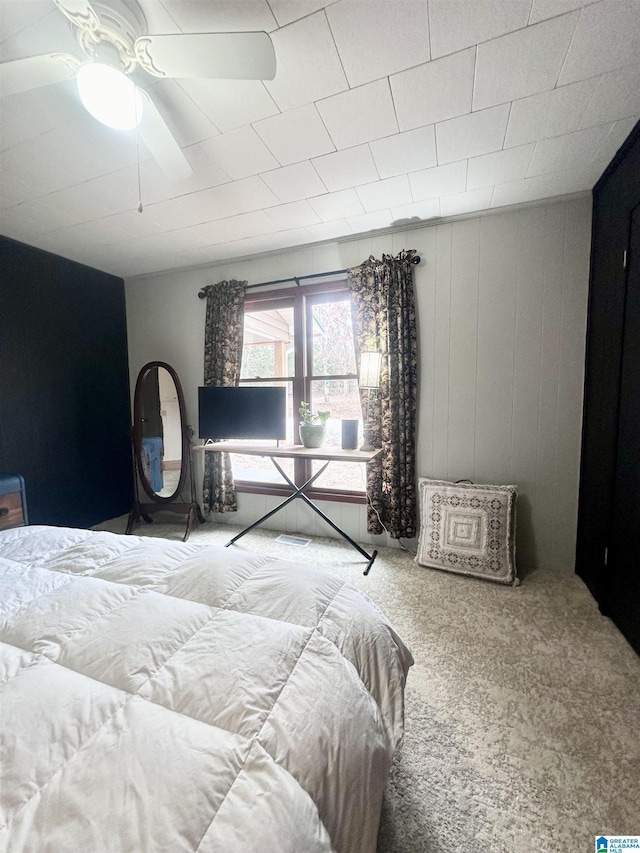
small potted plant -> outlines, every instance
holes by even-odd
[[[311,448],[318,448],[322,446],[325,437],[326,423],[330,416],[330,411],[318,411],[317,414],[312,414],[310,406],[307,402],[301,402],[299,412],[301,419],[299,429],[300,437],[304,447]]]

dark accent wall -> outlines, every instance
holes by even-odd
[[[0,472],[20,474],[25,478],[30,523],[86,527],[129,511],[132,500],[129,385],[124,286],[122,279],[0,236]]]

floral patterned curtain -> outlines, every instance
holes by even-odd
[[[239,384],[243,343],[244,321],[244,305],[246,281],[220,281],[204,288],[206,295],[205,341],[204,348],[204,385],[234,386]],[[236,493],[229,454],[205,453],[203,489],[203,509],[205,513],[237,511]]]
[[[395,256],[383,255],[380,261],[373,257],[348,272],[356,353],[359,365],[361,351],[372,350],[382,353],[380,386],[376,395],[367,390],[361,391],[364,412],[369,394],[369,420],[371,425],[373,446],[382,447],[382,454],[367,466],[367,528],[370,533],[379,534],[386,530],[392,538],[413,538],[416,534],[417,507],[415,477],[415,444],[417,400],[417,345],[412,263],[416,251],[408,250]]]

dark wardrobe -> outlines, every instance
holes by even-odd
[[[581,470],[576,569],[598,602],[601,612],[611,618],[639,654],[640,650],[640,122],[594,188],[592,246]]]

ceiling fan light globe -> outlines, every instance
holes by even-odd
[[[131,130],[139,124],[142,117],[143,103],[140,93],[134,83],[126,74],[111,66],[97,62],[84,64],[78,72],[77,79],[78,90],[82,103],[90,114],[100,122],[112,128],[123,130]]]

